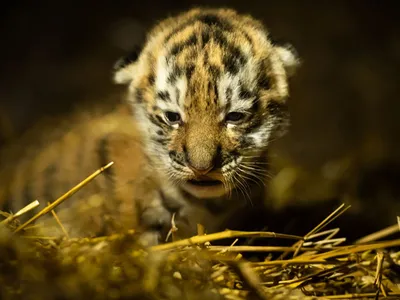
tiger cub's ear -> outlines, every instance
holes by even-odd
[[[113,79],[115,83],[120,84],[128,84],[132,81],[135,71],[135,66],[141,51],[141,47],[136,47],[127,55],[121,58],[115,63],[113,68],[114,72],[114,76]]]
[[[301,60],[300,60],[297,52],[294,47],[290,44],[286,44],[282,45],[277,45],[274,47],[276,52],[281,60],[286,71],[287,76],[290,77],[294,75],[298,68],[301,64]]]

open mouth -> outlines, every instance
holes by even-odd
[[[200,176],[186,181],[182,186],[186,191],[194,196],[199,199],[214,198],[223,196],[227,191],[222,180],[217,180],[220,178],[214,178],[210,176]]]
[[[200,186],[206,186],[204,187],[211,186],[216,186],[222,184],[222,182],[218,180],[189,180],[188,182],[193,185]]]

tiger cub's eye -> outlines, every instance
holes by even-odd
[[[180,114],[175,112],[174,112],[169,111],[165,112],[165,117],[167,120],[171,125],[178,124],[181,122],[181,118]]]
[[[244,121],[246,117],[246,114],[241,112],[231,112],[227,114],[225,118],[225,121],[232,124],[238,124]]]

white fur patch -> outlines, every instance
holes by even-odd
[[[174,84],[169,83],[168,80],[169,75],[172,73],[174,64],[171,60],[169,64],[167,58],[163,56],[157,60],[155,87],[156,91],[168,92],[172,101],[164,101],[160,99],[157,100],[157,105],[162,111],[167,111],[179,112],[184,122],[186,118],[184,111],[184,105],[186,97],[187,89],[188,82],[186,76],[182,76],[176,80]]]
[[[252,104],[252,101],[256,98],[254,97],[250,98],[242,99],[239,99],[233,102],[231,107],[231,111],[241,112],[245,112],[249,110],[251,108]]]
[[[167,60],[165,56],[161,56],[158,60],[157,62],[155,84],[157,90],[160,91],[164,91],[168,89],[167,83],[167,79],[169,74],[169,70]]]
[[[127,84],[132,81],[134,76],[136,64],[130,64],[119,70],[115,72],[114,77],[114,82],[118,84]]]
[[[288,76],[292,76],[295,72],[300,64],[300,61],[296,54],[294,49],[290,46],[285,47],[277,46],[276,45],[275,50],[276,52],[280,58],[283,64],[285,69]]]
[[[259,130],[249,135],[249,137],[253,138],[255,146],[258,148],[262,148],[266,146],[269,139],[271,135],[271,133],[275,125],[274,119],[270,118],[264,125],[259,128]]]
[[[182,76],[178,79],[177,80],[175,86],[179,91],[179,99],[177,99],[177,100],[180,105],[181,110],[183,111],[184,107],[185,99],[186,99],[187,87],[188,84],[186,76]]]

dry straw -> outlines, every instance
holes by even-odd
[[[174,235],[176,227],[171,229],[172,242],[142,249],[135,241],[136,233],[133,228],[129,232],[94,238],[71,239],[53,209],[113,164],[111,163],[95,172],[22,225],[16,223],[18,217],[38,206],[38,201],[33,202],[13,215],[4,213],[5,219],[0,223],[3,235],[5,229],[24,234],[5,235],[0,244],[0,255],[12,246],[15,253],[23,253],[20,247],[28,247],[35,255],[10,263],[9,269],[16,268],[19,272],[1,272],[0,284],[24,281],[24,285],[10,286],[0,293],[5,298],[16,293],[25,293],[31,295],[30,299],[47,299],[62,292],[66,299],[80,299],[94,296],[98,299],[234,299],[400,299],[400,252],[395,252],[400,246],[400,239],[384,240],[399,231],[399,223],[367,236],[350,245],[345,245],[346,238],[338,237],[339,228],[325,229],[328,225],[350,208],[343,204],[303,237],[271,232],[250,232],[229,230],[206,235],[204,227],[199,224],[197,236],[177,241]],[[36,235],[34,222],[50,211],[65,234],[63,239]],[[247,238],[296,240],[292,246],[249,246],[237,245],[239,240]],[[42,281],[23,277],[25,267],[36,274],[58,274],[46,277],[53,282],[41,287]],[[249,253],[265,254],[265,260],[250,262],[244,258]],[[219,246],[218,241],[229,238],[235,241],[229,246]],[[270,258],[270,253],[280,253],[276,260]],[[23,246],[16,242],[23,239]],[[7,265],[7,260],[0,265]]]

